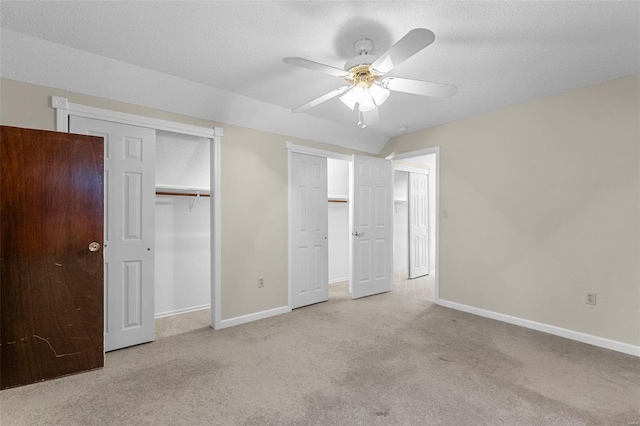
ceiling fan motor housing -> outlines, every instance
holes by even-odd
[[[365,55],[358,55],[346,62],[344,67],[345,71],[349,71],[354,67],[362,65],[369,65],[373,63],[379,57],[376,55],[363,54]]]
[[[369,87],[376,81],[377,76],[369,64],[365,64],[352,67],[349,71],[349,75],[344,79],[352,84],[357,85],[361,85]]]

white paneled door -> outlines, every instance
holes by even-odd
[[[351,213],[352,217],[352,299],[390,291],[393,283],[393,266],[392,262],[393,248],[393,237],[392,233],[393,223],[392,209],[393,205],[393,193],[392,166],[391,161],[378,158],[354,155],[351,181],[353,186],[352,192],[353,196]]]
[[[292,219],[291,223],[292,241],[292,274],[291,297],[292,309],[328,300],[328,249],[327,162],[327,158],[295,153],[291,153],[291,205]]]
[[[412,279],[429,274],[429,239],[428,194],[429,175],[409,172],[409,199],[408,203],[409,211],[409,278]]]
[[[155,197],[155,130],[122,124],[74,116],[70,116],[70,132],[104,137],[105,155],[104,163],[105,173],[105,320],[105,352],[152,341],[155,333],[154,312],[154,261],[155,223],[154,219]]]

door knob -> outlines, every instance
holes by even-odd
[[[88,247],[89,251],[94,252],[99,251],[100,249],[100,244],[97,242],[91,242]]]

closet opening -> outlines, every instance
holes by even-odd
[[[178,321],[185,324],[170,326],[169,335],[202,327],[220,328],[220,279],[221,274],[220,237],[220,147],[224,129],[202,127],[70,103],[66,98],[51,97],[51,106],[56,110],[56,131],[101,136],[104,140],[104,326],[104,352],[149,342],[165,335],[161,327],[156,334],[156,321],[162,321],[164,317],[187,312],[202,313],[202,323],[194,327],[184,318]],[[161,243],[156,257],[156,238]],[[156,212],[159,216],[156,230]]]
[[[164,337],[210,326],[211,278],[211,209],[212,205],[210,185],[211,177],[210,152],[212,139],[160,130],[156,130],[155,215],[155,302],[156,338]],[[178,317],[173,316],[187,313],[191,314]],[[162,319],[173,317],[170,321]]]
[[[437,302],[437,283],[436,278],[437,270],[437,222],[437,153],[428,154],[398,159],[394,159],[394,205],[393,210],[394,244],[394,278],[393,291],[411,298],[433,302]]]
[[[328,268],[329,298],[339,297],[350,298],[349,280],[351,271],[349,252],[350,237],[349,214],[349,161],[337,159],[327,158],[328,221]]]

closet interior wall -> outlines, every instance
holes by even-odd
[[[349,161],[327,158],[328,197],[328,266],[329,270],[328,277],[330,284],[349,280],[350,267],[349,262],[349,210],[348,200],[349,194]]]
[[[210,237],[211,206],[210,189],[210,139],[157,130],[156,143],[156,197],[155,214],[156,230],[155,295],[155,314],[156,318],[210,307],[211,275]],[[181,193],[196,194],[203,194],[198,197],[194,195],[177,195]],[[167,195],[163,193],[175,193],[175,195]]]
[[[394,170],[394,195],[393,224],[394,228],[393,233],[394,243],[393,241],[394,275],[395,281],[407,279],[408,274],[408,235],[409,231],[408,214],[408,172],[396,170]]]

